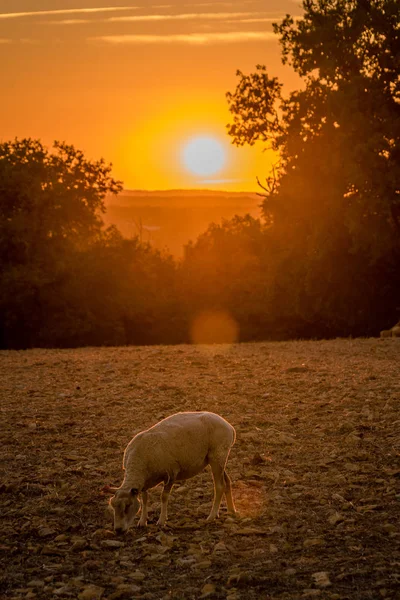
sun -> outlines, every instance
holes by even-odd
[[[225,164],[226,160],[226,154],[223,145],[215,138],[207,136],[197,136],[192,138],[183,146],[182,155],[183,164],[187,170],[196,175],[203,176],[210,176],[219,172]]]

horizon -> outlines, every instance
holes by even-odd
[[[175,258],[182,258],[184,254],[184,248],[190,241],[194,241],[207,230],[211,223],[221,223],[236,216],[243,217],[248,214],[254,218],[261,216],[261,198],[254,193],[217,190],[180,190],[123,190],[116,196],[108,195],[105,200],[106,211],[103,217],[105,226],[115,225],[125,238],[130,238],[138,236],[160,250],[167,249]]]
[[[232,195],[245,194],[256,195],[256,193],[249,190],[232,190],[232,191],[224,189],[213,190],[208,188],[179,188],[157,189],[136,189],[122,188],[124,189],[115,196],[117,197],[125,193],[140,194],[165,194],[184,193],[200,195],[201,194],[219,195],[224,194],[234,194]]]
[[[57,138],[82,150],[92,161],[102,157],[113,164],[113,175],[124,183],[124,188],[137,190],[208,189],[215,191],[257,191],[256,177],[265,178],[277,157],[260,144],[238,148],[232,145],[225,126],[232,121],[225,93],[234,91],[237,83],[236,71],[252,72],[256,64],[266,63],[271,76],[278,76],[287,91],[298,85],[298,79],[289,66],[282,66],[278,38],[272,31],[272,21],[279,21],[288,13],[300,17],[299,3],[292,0],[255,0],[189,4],[184,0],[150,4],[144,1],[122,3],[117,0],[87,0],[74,8],[68,0],[38,0],[33,10],[30,0],[15,0],[10,13],[9,0],[0,0],[0,55],[3,91],[0,101],[0,140],[30,137],[41,140],[49,148]]]

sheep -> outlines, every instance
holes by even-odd
[[[148,490],[162,483],[164,484],[161,499],[161,512],[157,525],[164,528],[167,518],[167,505],[170,492],[175,482],[189,479],[197,475],[210,465],[214,482],[214,501],[207,521],[211,521],[218,517],[222,494],[226,497],[228,512],[235,516],[236,512],[232,494],[231,481],[225,469],[230,450],[235,441],[236,435],[235,428],[219,415],[209,412],[182,412],[167,417],[149,429],[137,434],[129,443],[125,450],[123,459],[124,479],[120,487],[112,490],[116,493],[110,500],[110,505],[114,515],[114,529],[116,533],[126,532],[131,526],[135,516],[141,507],[141,514],[138,526],[143,527],[147,526],[148,508]]]
[[[392,337],[400,337],[400,320],[396,325],[392,327],[391,332],[392,330]]]
[[[389,330],[383,330],[380,332],[380,336],[381,338],[392,337],[392,331],[391,329]]]
[[[392,328],[388,330],[384,330],[380,332],[380,337],[384,338],[385,337],[400,337],[400,321],[398,321]]]

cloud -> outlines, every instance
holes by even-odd
[[[275,40],[276,36],[271,32],[260,32],[244,31],[242,32],[212,33],[198,33],[184,34],[162,35],[133,35],[129,34],[125,35],[121,35],[101,36],[90,38],[93,41],[103,42],[116,45],[121,44],[171,44],[176,43],[180,44],[203,45],[217,43],[235,43],[264,40],[265,41]]]
[[[222,13],[185,13],[170,15],[171,14],[161,15],[157,14],[153,15],[137,15],[117,17],[112,17],[106,20],[112,22],[146,22],[159,21],[182,20],[208,19],[211,20],[220,20],[229,18],[232,19],[247,17],[252,15],[255,13],[244,12],[234,13],[224,12]]]
[[[231,23],[272,23],[277,22],[283,19],[284,15],[276,17],[262,17],[242,18],[229,20],[226,22]]]
[[[91,13],[100,13],[111,12],[128,11],[137,9],[137,7],[131,7],[113,7],[91,8],[60,9],[52,10],[28,11],[24,12],[8,13],[0,13],[0,19],[12,19],[35,16],[60,15],[64,14]]]
[[[14,39],[0,38],[0,45],[13,44],[19,43],[20,44],[38,44],[39,42],[40,41],[32,38],[18,38]]]
[[[45,22],[46,24],[59,25],[69,25],[82,24],[86,24],[91,23],[91,21],[87,19],[63,19],[61,20],[50,20]]]
[[[187,3],[182,5],[190,8],[201,7],[207,7],[211,6],[212,7],[221,6],[232,7],[237,6],[237,4],[233,2],[204,2],[200,3]],[[254,1],[247,2],[243,0],[242,0],[241,4],[252,4],[253,2]]]

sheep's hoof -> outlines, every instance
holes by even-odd
[[[138,528],[142,528],[147,526],[147,521],[142,521],[144,522],[139,521],[137,525]]]
[[[218,517],[218,515],[211,515],[211,514],[207,517],[206,522],[211,522],[215,521]]]

